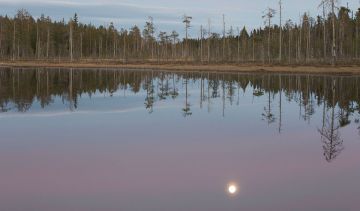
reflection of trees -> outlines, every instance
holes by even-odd
[[[170,94],[173,100],[174,99],[179,95],[179,94],[176,87],[175,76],[174,72],[172,75],[172,92],[171,90]]]
[[[153,111],[154,97],[154,92],[153,77],[149,78],[148,74],[146,77],[145,87],[146,91],[145,106],[145,107],[151,114]]]
[[[351,123],[351,119],[350,121],[349,117],[350,119],[350,115],[349,111],[343,110],[345,109],[340,109],[339,114],[338,112],[339,122],[340,127],[345,127]]]
[[[282,83],[281,74],[279,77],[279,124],[278,129],[279,133],[281,133],[282,127]]]
[[[330,162],[336,158],[341,152],[344,149],[343,144],[343,140],[341,140],[340,135],[338,129],[339,131],[340,126],[335,126],[334,121],[334,116],[333,110],[331,116],[326,118],[325,125],[323,129],[319,130],[323,144],[324,144],[323,147],[325,159],[329,162]]]
[[[185,107],[181,110],[183,111],[183,115],[184,117],[191,116],[192,114],[191,110],[190,105],[188,102],[188,79],[186,76],[185,80],[184,85],[185,83]]]
[[[334,79],[332,87],[332,93],[333,99],[331,107],[331,112],[330,116],[327,116],[323,126],[321,130],[319,130],[319,131],[321,135],[321,139],[324,145],[323,146],[324,153],[325,159],[329,162],[333,161],[341,152],[344,149],[343,144],[343,140],[341,140],[339,130],[340,126],[335,125],[335,105],[336,107],[335,100],[335,87],[336,83]]]
[[[358,119],[355,119],[355,123],[359,126],[357,126],[359,136],[360,134],[360,119],[356,118]]]
[[[267,121],[268,124],[274,123],[275,121],[275,117],[273,113],[272,114],[271,101],[271,94],[269,91],[268,96],[268,103],[267,107],[264,107],[264,113],[262,113],[263,119],[263,120]]]
[[[72,111],[77,107],[76,104],[76,99],[74,104],[73,100],[74,102],[73,91],[73,69],[70,69],[69,74],[69,85],[68,98],[69,106],[69,110]]]
[[[274,122],[275,122],[275,117],[273,113],[272,114],[271,99],[271,91],[269,91],[268,94],[268,98],[267,107],[264,107],[264,113],[262,113],[263,119],[263,120],[267,121],[268,124],[270,124]],[[268,86],[270,83],[270,78],[268,78]]]
[[[203,103],[205,99],[204,98],[204,80],[203,75],[201,72],[200,81],[200,109],[204,108],[203,107]]]
[[[312,93],[310,89],[310,76],[308,75],[307,74],[306,78],[305,90],[301,93],[303,93],[302,96],[303,99],[302,99],[304,111],[303,118],[304,120],[309,122],[310,124],[310,120],[313,115],[315,112],[314,106],[313,103]]]
[[[217,76],[216,74],[216,78],[214,81],[214,79],[210,81],[210,84],[209,84],[212,90],[211,98],[212,96],[212,98],[216,98],[220,97],[220,95],[218,91],[219,87],[219,81],[217,77]]]
[[[228,95],[227,99],[228,98],[231,106],[233,104],[233,100],[235,93],[236,87],[234,85],[233,81],[229,81],[228,88],[227,86],[228,91]]]
[[[170,95],[169,90],[170,90],[169,85],[169,83],[167,77],[165,81],[165,75],[166,74],[162,73],[160,75],[160,91],[158,95],[160,100],[166,100],[166,98]]]
[[[322,108],[322,126],[319,130],[321,137],[325,159],[330,162],[336,158],[344,148],[340,135],[339,129],[355,123],[360,135],[360,119],[355,117],[355,113],[360,113],[360,101],[358,81],[358,77],[339,77],[299,75],[266,75],[248,74],[198,73],[194,72],[174,73],[151,71],[124,71],[102,69],[102,70],[42,69],[20,69],[0,69],[0,112],[8,112],[12,110],[20,112],[27,112],[35,102],[43,108],[54,103],[55,98],[61,98],[65,107],[70,110],[76,110],[79,98],[83,95],[91,96],[99,93],[108,94],[113,97],[122,90],[128,90],[133,93],[140,93],[144,99],[144,105],[149,113],[153,113],[155,102],[160,101],[166,101],[180,97],[185,101],[180,113],[185,117],[192,116],[193,112],[189,100],[189,83],[199,85],[200,94],[197,91],[201,110],[206,101],[208,113],[212,110],[211,106],[222,106],[223,116],[228,108],[233,106],[233,98],[237,93],[237,101],[236,105],[240,105],[240,90],[253,90],[253,96],[266,101],[264,111],[260,111],[264,120],[269,124],[277,122],[278,131],[282,133],[285,114],[283,112],[284,99],[289,102],[296,102],[300,111],[300,120],[309,121],[315,113],[315,108]],[[274,114],[274,99],[278,99],[278,116]],[[180,95],[180,90],[184,90],[185,93]]]
[[[224,118],[225,114],[225,87],[226,89],[225,85],[224,76],[223,74],[223,79],[221,84],[222,84],[221,88],[222,86],[222,115]]]
[[[323,114],[325,124],[327,109],[335,105],[339,106],[335,111],[335,120],[343,128],[351,123],[351,118],[354,113],[359,111],[360,98],[359,94],[358,77],[333,77],[337,84],[334,96],[331,91],[327,91],[332,83],[331,77],[326,76],[259,74],[246,74],[238,73],[234,74],[193,72],[174,73],[151,71],[133,71],[110,69],[89,70],[83,69],[72,70],[68,69],[27,69],[15,68],[0,70],[0,112],[7,112],[13,110],[24,112],[28,111],[35,101],[43,108],[54,103],[54,98],[61,98],[68,109],[72,110],[77,109],[79,97],[85,94],[91,96],[96,93],[106,93],[112,96],[121,90],[128,90],[134,93],[144,93],[144,106],[151,114],[157,101],[165,101],[179,97],[184,97],[185,105],[181,112],[187,116],[191,114],[188,85],[192,82],[199,85],[198,103],[202,109],[207,102],[207,109],[210,113],[212,106],[221,103],[223,115],[226,113],[226,109],[234,104],[239,105],[241,100],[240,89],[245,90],[250,87],[255,91],[251,94],[267,101],[262,116],[269,124],[278,121],[278,130],[282,131],[284,117],[283,110],[283,101],[285,96],[288,102],[298,102],[301,120],[309,121],[315,113],[316,104],[324,103]],[[278,116],[274,114],[273,101],[276,97],[279,101]],[[183,88],[186,94],[179,96],[179,90]],[[237,103],[234,103],[234,98],[237,94]]]
[[[207,109],[209,113],[210,111],[211,98],[210,95],[210,75],[208,72],[207,79],[207,99],[208,103],[207,101],[208,106]]]

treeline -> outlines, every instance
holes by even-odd
[[[5,60],[22,60],[83,61],[108,60],[122,62],[186,62],[209,63],[271,63],[294,64],[336,63],[343,63],[354,64],[359,62],[359,43],[360,9],[355,12],[346,7],[339,7],[335,15],[335,6],[333,0],[327,0],[322,3],[323,14],[314,18],[307,13],[303,14],[298,21],[282,20],[282,7],[281,0],[279,9],[280,13],[279,24],[273,24],[276,11],[269,7],[264,14],[264,27],[249,31],[245,28],[226,27],[225,15],[223,18],[223,32],[219,33],[212,31],[211,20],[208,24],[199,27],[199,38],[189,38],[188,30],[191,26],[192,17],[188,16],[183,16],[184,30],[187,34],[182,40],[176,31],[169,32],[157,31],[153,18],[149,17],[143,28],[136,26],[129,29],[117,30],[111,22],[108,27],[80,23],[77,14],[68,21],[54,21],[44,15],[36,19],[23,9],[19,10],[14,17],[0,16],[0,59]],[[329,7],[331,12],[326,12]]]

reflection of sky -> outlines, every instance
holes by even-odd
[[[240,90],[238,107],[236,94],[232,107],[227,100],[224,118],[222,114],[222,98],[212,99],[211,112],[207,112],[207,103],[200,109],[198,84],[189,83],[190,102],[193,115],[187,118],[182,117],[181,109],[185,101],[182,89],[178,99],[158,102],[152,114],[148,114],[144,106],[144,91],[134,95],[129,92],[123,97],[123,90],[119,90],[112,98],[103,94],[97,94],[90,99],[85,94],[79,101],[79,109],[67,115],[51,116],[38,116],[33,114],[53,113],[68,111],[59,100],[43,111],[35,107],[27,113],[20,114],[14,113],[4,114],[0,120],[0,210],[39,210],[64,211],[102,210],[106,211],[119,210],[135,211],[142,210],[188,210],[193,211],[206,210],[359,210],[358,200],[360,185],[358,179],[360,175],[359,164],[360,142],[354,124],[340,130],[346,149],[335,161],[329,164],[323,158],[322,145],[317,128],[321,126],[321,106],[315,106],[316,112],[309,123],[299,120],[297,103],[283,100],[283,134],[277,134],[278,121],[269,126],[261,117],[268,96],[253,99],[251,87],[244,95]],[[223,191],[229,181],[236,181],[242,188],[238,196],[231,198]],[[272,104],[276,118],[278,118],[278,95]],[[110,112],[124,110],[129,112]]]
[[[0,10],[1,14],[7,14],[11,16],[20,8],[26,8],[34,15],[38,17],[42,14],[49,15],[58,20],[63,18],[68,19],[76,12],[80,15],[80,20],[87,23],[104,24],[106,25],[113,21],[117,28],[128,28],[135,24],[143,28],[146,18],[153,15],[158,30],[169,31],[176,30],[183,34],[183,25],[180,19],[185,13],[194,17],[191,32],[192,37],[198,36],[199,32],[199,28],[201,24],[206,25],[208,17],[212,19],[213,31],[221,32],[222,14],[226,14],[228,26],[232,25],[235,29],[238,27],[242,28],[245,24],[249,29],[263,25],[262,12],[268,7],[278,8],[278,0],[254,0],[250,1],[242,0],[199,0],[195,1],[185,0],[181,1],[169,0],[108,0],[25,0],[0,0]],[[308,0],[296,1],[298,0],[287,0],[283,1],[284,7],[283,16],[284,20],[291,19],[297,22],[301,13],[308,12],[314,17],[322,13],[318,8],[320,1]],[[356,11],[358,5],[358,1],[354,0],[341,1],[344,6],[348,2],[350,8]]]

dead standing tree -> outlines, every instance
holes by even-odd
[[[325,9],[326,5],[326,0],[322,0],[321,5],[320,3],[319,8],[322,7],[322,17],[323,15],[322,19],[323,23],[322,22],[323,26],[323,52],[324,62],[326,59],[326,54],[327,56],[326,48],[327,50],[326,45],[326,7]]]
[[[207,46],[208,53],[207,57],[208,63],[210,63],[211,51],[210,47],[211,45],[211,36],[212,38],[211,33],[211,21],[212,20],[208,19],[208,32],[207,30],[208,37],[207,41],[208,47]]]
[[[188,31],[191,26],[190,24],[192,19],[192,17],[185,14],[183,17],[183,22],[185,25],[185,53],[183,54],[185,58],[185,61],[187,61],[188,57]]]
[[[172,40],[172,60],[175,60],[176,47],[176,43],[178,40],[179,34],[174,30],[173,30],[170,36]]]
[[[150,16],[149,18],[148,16],[148,20],[145,25],[143,32],[144,38],[149,46],[149,42],[150,43],[151,53],[151,60],[155,59],[154,58],[154,44],[155,40],[154,36],[155,32],[155,28],[153,20],[153,17]]]
[[[275,10],[269,7],[264,11],[264,15],[261,17],[265,20],[264,22],[265,26],[266,24],[268,28],[268,60],[270,64],[271,62],[271,53],[270,49],[271,37],[271,19],[275,16],[276,12]]]
[[[74,20],[70,19],[69,24],[69,52],[70,60],[72,63],[73,59],[73,21]]]
[[[326,6],[327,7],[330,8],[331,12],[330,17],[331,17],[332,25],[332,45],[331,49],[332,55],[332,65],[335,65],[336,63],[337,54],[336,53],[336,16],[335,11],[338,0],[322,0],[321,4],[323,4],[324,11]]]
[[[223,35],[222,39],[223,41],[222,54],[223,60],[225,60],[225,56],[226,40],[226,28],[225,19],[225,15],[224,13],[222,17],[223,19]]]
[[[280,17],[279,32],[280,32],[279,35],[279,62],[283,61],[282,60],[282,0],[279,0],[279,9],[280,15],[279,19]]]

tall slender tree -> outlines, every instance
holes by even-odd
[[[279,14],[280,12],[279,19],[280,17],[279,26],[279,60],[281,63],[282,59],[282,0],[279,0]]]
[[[74,20],[70,19],[69,24],[69,52],[70,60],[72,63],[73,59],[73,21]]]
[[[263,17],[265,21],[264,22],[266,26],[267,24],[268,36],[268,58],[269,64],[271,61],[271,52],[270,48],[271,38],[271,21],[272,19],[275,15],[276,11],[273,9],[269,7],[264,11],[264,15],[261,17]]]
[[[188,58],[188,47],[189,49],[188,42],[188,31],[191,26],[190,24],[191,24],[192,17],[185,14],[183,17],[183,22],[185,25],[185,51],[183,55],[184,55],[186,61]]]

